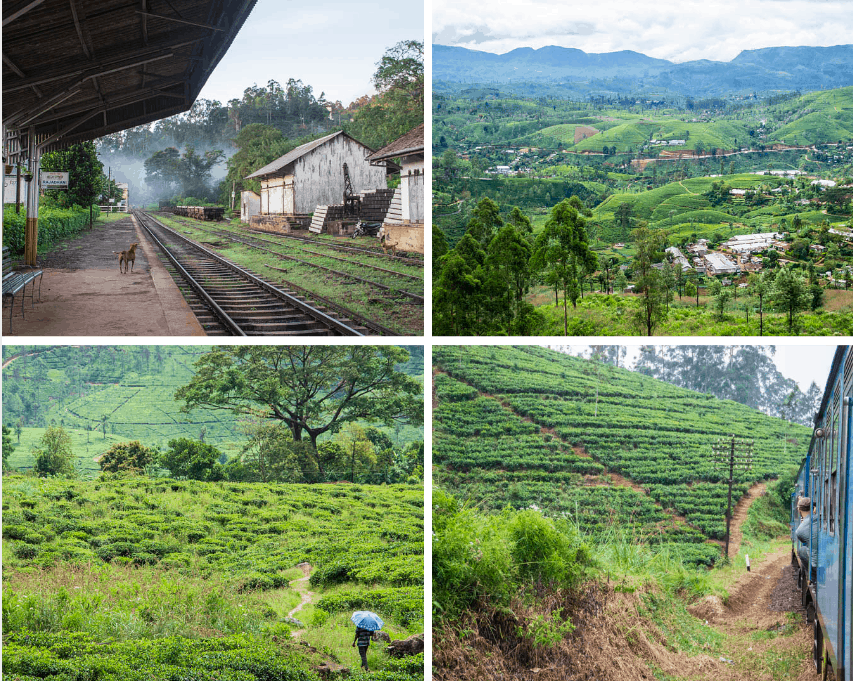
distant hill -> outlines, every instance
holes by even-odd
[[[666,92],[692,97],[722,96],[755,92],[786,91],[809,91],[853,85],[853,45],[826,47],[777,47],[743,51],[730,62],[698,60],[678,64],[631,51],[596,54],[589,54],[577,49],[550,46],[537,49],[521,48],[499,55],[456,47],[433,45],[433,80],[461,83],[516,83],[529,82],[559,84],[570,90],[589,92],[591,88],[618,93]]]

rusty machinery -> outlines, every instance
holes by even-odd
[[[343,194],[344,212],[344,216],[352,216],[357,218],[360,216],[361,202],[361,197],[356,194],[353,190],[346,162],[343,162],[343,169],[345,185]]]

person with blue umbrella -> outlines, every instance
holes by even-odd
[[[364,670],[369,672],[367,660],[367,652],[373,632],[381,629],[384,623],[378,615],[369,611],[357,611],[352,615],[351,620],[356,626],[355,638],[353,642],[352,647],[358,646],[359,653],[361,657],[361,665]]]

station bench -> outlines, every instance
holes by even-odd
[[[24,272],[17,272],[12,269],[11,258],[8,247],[2,246],[2,254],[3,298],[10,297],[10,334],[12,330],[12,319],[15,296],[21,292],[21,302],[22,318],[24,314],[25,293],[27,284],[32,283],[31,294],[31,304],[34,309],[35,280],[39,279],[39,300],[43,271],[39,270]]]

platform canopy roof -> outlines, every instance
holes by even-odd
[[[2,118],[5,129],[26,131],[34,125],[36,141],[45,152],[188,111],[206,81],[230,45],[258,0],[4,0],[2,7],[3,18],[2,67]]]

